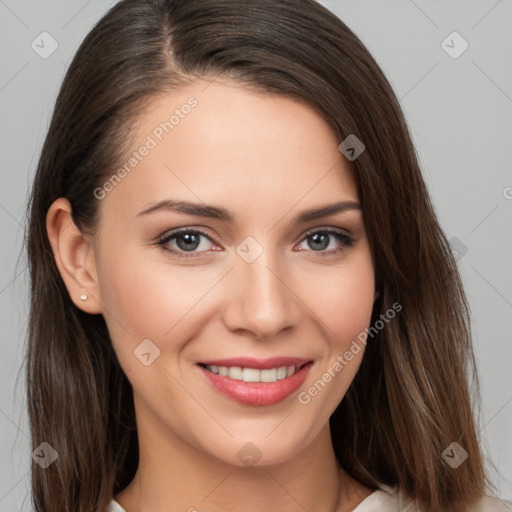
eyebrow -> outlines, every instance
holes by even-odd
[[[227,223],[234,223],[235,218],[226,208],[185,201],[163,200],[138,213],[136,217],[147,215],[153,212],[164,210],[180,213],[203,217],[217,219]],[[294,217],[292,222],[296,225],[321,218],[338,213],[342,213],[351,210],[361,210],[361,205],[355,201],[342,201],[303,211]]]

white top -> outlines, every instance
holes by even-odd
[[[403,491],[397,492],[397,488],[383,485],[382,484],[381,489],[375,491],[362,501],[352,512],[422,512]],[[474,507],[470,509],[470,512],[510,512],[512,509],[512,505],[500,499],[486,496],[481,502]],[[112,500],[109,507],[108,512],[127,512],[114,500]]]

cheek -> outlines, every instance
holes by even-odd
[[[181,287],[175,272],[162,272],[162,265],[154,262],[154,254],[149,259],[146,255],[153,253],[153,249],[130,250],[118,251],[115,247],[127,247],[126,243],[116,243],[111,238],[111,243],[102,249],[101,264],[98,268],[98,276],[101,292],[101,300],[105,318],[114,344],[118,344],[122,341],[123,345],[140,343],[145,338],[158,338],[162,333],[170,329],[180,316],[183,307],[182,294],[176,291]]]
[[[350,341],[369,325],[374,301],[374,274],[372,261],[369,252],[365,250],[355,253],[337,268],[318,269],[306,279],[302,276],[301,281],[303,288],[302,296],[309,297],[306,301],[307,305],[322,322],[326,337],[334,343],[345,344]],[[310,283],[314,283],[313,286],[306,286]]]
[[[323,352],[319,364],[309,380],[308,385],[304,387],[297,397],[300,404],[306,406],[305,410],[311,416],[326,422],[345,395],[359,369],[366,347],[362,335],[369,326],[374,302],[374,275],[372,262],[370,256],[365,254],[358,256],[331,274],[329,280],[325,274],[315,288],[315,294],[312,298],[313,310],[320,321],[318,324],[322,330],[327,344],[323,346]]]
[[[182,329],[189,322],[201,300],[221,277],[223,273],[202,270],[198,267],[190,268],[167,264],[161,249],[142,247],[121,253],[114,248],[128,245],[119,243],[106,246],[100,259],[102,264],[98,269],[98,275],[101,291],[101,300],[105,317],[114,346],[130,354],[142,340],[149,338],[160,346],[170,337],[180,339]]]

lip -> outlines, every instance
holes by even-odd
[[[218,366],[235,366],[244,368],[263,369],[269,369],[284,366],[302,366],[312,360],[308,359],[304,359],[304,358],[280,356],[281,357],[273,357],[265,359],[261,359],[246,357],[231,358],[227,359],[207,360],[201,361],[198,363],[202,364]]]
[[[205,362],[197,365],[206,380],[216,391],[241,404],[253,406],[269,406],[280,402],[296,391],[304,382],[314,362],[298,358],[273,358],[268,360],[255,362],[255,359],[241,359],[219,360],[215,362]],[[247,368],[266,369],[281,366],[301,366],[299,370],[289,377],[272,382],[247,382],[212,373],[204,367],[201,364],[220,366],[239,366]],[[266,364],[267,367],[236,364],[232,361],[248,361],[254,365]]]

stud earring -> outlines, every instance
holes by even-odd
[[[86,294],[82,294],[80,297],[80,299],[84,301],[87,300],[88,296]]]

